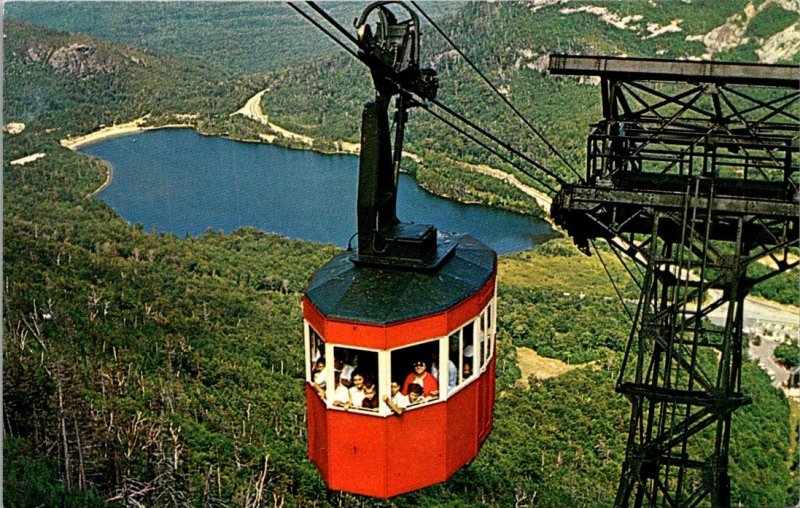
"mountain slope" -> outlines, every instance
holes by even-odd
[[[6,122],[21,122],[28,125],[28,131],[48,129],[55,138],[96,130],[100,125],[124,122],[149,114],[152,122],[175,121],[176,114],[194,114],[198,123],[208,122],[212,117],[226,118],[225,112],[235,110],[257,88],[251,81],[244,79],[232,80],[219,71],[198,62],[159,56],[130,46],[118,46],[77,34],[68,34],[31,25],[12,19],[6,19],[4,27],[5,75],[4,117]]]
[[[783,44],[769,43],[779,34],[797,29],[797,7],[788,2],[768,0],[756,7],[744,0],[728,2],[622,2],[600,7],[587,2],[471,3],[443,21],[443,29],[536,127],[556,146],[579,172],[584,166],[584,142],[588,124],[599,118],[599,89],[588,80],[546,76],[547,55],[555,52],[673,58],[696,58],[713,55],[714,59],[755,61],[771,44],[783,48],[783,53],[771,52],[797,62],[800,37],[786,36]],[[372,96],[370,78],[360,64],[342,56],[271,75],[270,92],[263,97],[263,108],[276,123],[317,136],[356,141],[361,104]],[[438,70],[441,84],[440,97],[444,102],[531,155],[569,180],[576,178],[493,94],[438,35],[430,31],[423,34],[423,61]],[[460,160],[509,168],[423,113],[416,112],[410,128],[408,147],[413,152],[433,151]],[[523,175],[517,175],[524,183],[539,185]]]
[[[133,45],[166,56],[195,59],[235,75],[247,75],[306,63],[337,51],[336,47],[327,41],[307,22],[282,2],[107,2],[17,2],[6,3],[6,15],[32,23],[60,30],[83,33],[106,41]],[[334,17],[350,28],[355,17],[369,2],[324,2],[323,6]],[[455,2],[437,2],[428,7],[435,18],[458,8]]]

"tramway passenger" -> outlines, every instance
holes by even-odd
[[[334,375],[335,387],[333,395],[333,400],[332,405],[339,407],[344,407],[350,404],[350,398],[348,388],[341,384],[340,379],[340,372],[336,371],[335,370]]]
[[[424,397],[423,392],[423,388],[420,384],[412,383],[408,388],[408,400],[409,402],[408,406],[412,406],[418,404],[420,404],[426,401],[426,397]]]
[[[352,376],[353,385],[349,389],[350,403],[349,407],[353,406],[358,408],[362,407],[362,403],[364,398],[364,375],[357,371]]]
[[[341,383],[346,387],[351,387],[352,383],[352,376],[355,370],[354,367],[346,363],[342,357],[342,353],[336,353],[334,360],[334,370],[340,372]]]
[[[377,395],[377,387],[372,379],[365,379],[363,383],[363,394],[364,394],[361,405],[361,409],[377,410],[379,405],[379,399]]]
[[[385,395],[383,399],[388,406],[395,414],[400,415],[403,413],[409,402],[407,396],[402,393],[400,389],[400,385],[398,381],[392,381],[390,386],[391,396]]]
[[[424,397],[437,397],[439,393],[438,381],[434,375],[427,371],[427,367],[425,362],[420,360],[415,362],[413,365],[413,371],[409,373],[405,379],[403,389],[403,394],[408,394],[409,386],[415,383],[422,387]]]

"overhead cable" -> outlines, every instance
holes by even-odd
[[[625,301],[614,280],[605,262],[602,257],[598,248],[597,248],[593,239],[590,239],[590,242],[602,265],[607,276],[611,283],[616,294],[619,299],[623,309],[631,322],[633,322],[633,317],[625,302]]]
[[[513,167],[533,179],[552,192],[555,193],[556,189],[543,180],[539,178],[527,171],[521,168],[508,158],[461,127],[458,126],[426,105],[422,105],[420,106],[433,116],[466,137],[474,142]]]
[[[358,45],[358,40],[348,31],[339,23],[332,17],[327,13],[313,1],[304,2],[311,7],[315,11],[319,14],[327,21],[333,26],[349,40],[354,44]]]
[[[520,151],[516,149],[501,139],[491,132],[481,127],[446,105],[437,99],[429,101],[439,107],[448,113],[482,134],[507,150],[524,160],[552,178],[562,185],[567,183],[561,176],[545,167]]]
[[[457,45],[451,39],[423,9],[419,3],[415,1],[410,2],[436,30],[470,66],[483,80],[486,84],[516,115],[572,172],[581,181],[585,180],[556,148],[551,144],[539,130],[535,128],[532,124],[499,90]]]
[[[334,35],[317,21],[304,11],[298,7],[292,2],[283,2],[294,10],[326,35],[333,41],[336,43],[352,56],[360,60],[357,53]]]

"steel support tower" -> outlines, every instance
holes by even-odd
[[[615,389],[632,402],[626,453],[615,502],[616,506],[730,506],[728,451],[732,413],[752,400],[742,392],[743,310],[746,295],[755,284],[798,265],[798,194],[798,67],[786,66],[552,55],[550,73],[600,78],[603,119],[589,128],[586,182],[563,187],[554,200],[551,214],[585,252],[593,239],[604,239],[634,277],[642,290]],[[707,319],[712,310],[727,308],[724,326],[713,326]]]

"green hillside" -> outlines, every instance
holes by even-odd
[[[6,16],[60,30],[85,34],[107,41],[132,45],[167,56],[195,59],[235,75],[253,74],[301,64],[330,55],[338,49],[315,29],[282,2],[226,2],[222,3],[194,2],[113,2],[106,1],[36,2],[13,1],[6,3]],[[351,27],[353,19],[369,2],[325,2],[322,6],[347,27]],[[431,16],[439,17],[458,8],[455,2],[437,2],[430,5]]]
[[[27,127],[23,139],[35,133],[54,140],[95,130],[101,126],[125,122],[148,114],[152,125],[181,122],[175,115],[185,114],[196,115],[192,122],[201,127],[227,120],[228,113],[240,107],[262,84],[251,79],[230,79],[219,71],[198,61],[190,62],[158,55],[130,46],[118,46],[80,35],[72,35],[31,25],[12,19],[4,21],[4,118],[6,122],[24,122]],[[6,145],[6,153],[11,152],[18,144],[13,142]]]
[[[150,113],[155,124],[176,121],[179,114],[200,114],[194,122],[206,132],[255,129],[227,116],[266,83],[262,80],[230,78],[230,74],[187,60],[5,20],[4,120],[27,122],[23,134],[4,134],[3,296],[4,454],[3,502],[5,506],[199,505],[242,506],[259,496],[278,506],[384,506],[375,500],[328,491],[306,456],[304,377],[300,297],[310,275],[337,251],[333,247],[293,241],[247,228],[228,234],[210,231],[197,239],[146,233],[122,220],[106,204],[85,197],[106,178],[103,164],[60,147],[58,139]],[[609,506],[624,453],[629,404],[612,389],[629,325],[598,260],[580,255],[567,240],[556,240],[532,251],[500,259],[498,391],[494,431],[477,458],[445,483],[390,500],[394,506],[476,505]],[[782,506],[795,499],[788,402],[755,365],[745,366],[743,387],[756,403],[735,413],[731,442],[733,502],[748,506]],[[597,90],[520,69],[512,78],[541,85],[525,111],[544,100],[555,114],[556,93],[586,97],[570,130],[592,115]],[[528,347],[566,362],[596,362],[562,377],[520,386],[516,347]],[[410,133],[421,150],[442,150],[441,164],[463,152],[466,160],[484,160],[463,142],[447,153],[452,137],[422,145],[422,134],[440,135],[427,123]],[[463,33],[496,20],[494,12],[517,7],[473,5],[453,21]],[[344,93],[326,81],[317,83],[329,96],[331,115]],[[297,83],[305,70],[276,73],[276,87]],[[83,59],[52,59],[57,51],[78,45]],[[460,91],[447,91],[446,101],[477,104],[457,94],[471,93],[465,80]],[[9,164],[12,159],[39,151],[47,156],[24,166]],[[317,63],[320,68],[336,79],[336,64]],[[625,286],[623,270],[612,263],[612,276]],[[569,153],[579,162],[580,137]],[[287,101],[307,89],[286,90]],[[357,113],[363,97],[349,99]],[[319,133],[334,120],[323,117]],[[555,135],[563,136],[557,125],[547,126]]]
[[[748,0],[726,2],[618,2],[586,13],[593,4],[585,2],[552,5],[537,10],[522,2],[470,3],[441,23],[445,32],[516,106],[579,171],[584,171],[586,126],[599,118],[599,87],[580,83],[576,78],[548,76],[544,71],[548,53],[600,54],[671,58],[704,57],[708,49],[700,39],[734,15],[743,15]],[[361,106],[372,95],[368,72],[345,54],[273,74],[269,79],[269,93],[264,96],[262,106],[277,124],[321,138],[357,140],[358,124],[347,119],[359,118]],[[494,96],[466,64],[438,34],[428,30],[423,39],[423,62],[433,62],[441,80],[439,99],[492,131],[566,178],[573,181],[576,177]],[[408,143],[409,150],[424,153],[431,151],[458,159],[509,169],[503,162],[491,156],[423,112],[416,112]],[[775,4],[762,2],[766,7],[757,11],[748,27],[760,33],[774,33],[785,28],[787,20],[799,16]],[[751,41],[713,54],[713,58],[757,61],[755,36]],[[676,23],[679,29],[654,35],[646,28],[658,29]],[[542,188],[524,175],[516,174],[523,182]],[[796,52],[789,61],[798,62]]]

